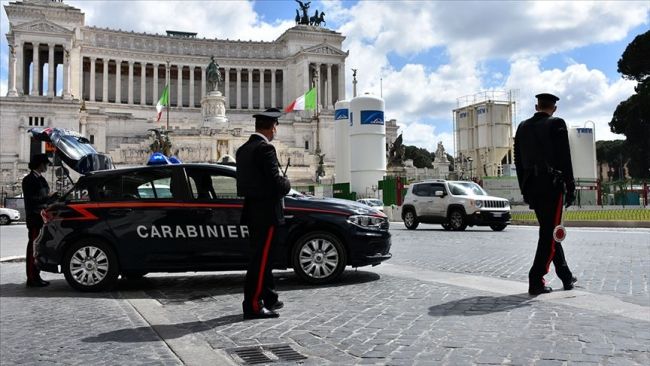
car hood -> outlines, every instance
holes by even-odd
[[[509,202],[509,200],[505,198],[493,196],[485,195],[455,195],[455,197],[459,197],[476,200],[481,200],[486,201],[484,200],[499,201],[505,201]]]
[[[333,198],[324,198],[305,196],[287,196],[288,200],[284,200],[289,210],[291,206],[324,210],[341,211],[351,215],[357,214],[360,215],[371,215],[375,216],[386,217],[386,215],[382,212],[366,205],[349,200]]]
[[[59,128],[33,128],[28,131],[37,141],[51,142],[56,148],[56,154],[72,169],[81,174],[86,174],[93,171],[112,169],[113,167],[112,159],[109,155],[98,153],[86,138],[75,131]]]

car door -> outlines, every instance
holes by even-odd
[[[431,216],[431,206],[430,208],[431,194],[430,189],[431,185],[428,183],[420,183],[415,186],[413,190],[414,197],[413,202],[416,209],[416,212],[419,217],[427,217]]]
[[[248,263],[249,244],[248,237],[248,226],[240,224],[243,200],[237,196],[236,180],[234,170],[221,169],[216,167],[186,167],[186,172],[189,185],[190,200],[195,208],[197,225],[200,235],[192,244],[194,261],[202,266],[210,267],[214,266],[224,268],[241,268]]]
[[[112,178],[102,183],[98,190],[98,206],[103,209],[103,214],[117,241],[116,247],[123,270],[153,270],[182,268],[189,255],[187,247],[178,243],[182,237],[177,228],[189,224],[191,219],[184,204],[183,179],[178,168],[171,166],[145,168],[128,172]]]
[[[430,205],[431,215],[438,219],[443,219],[446,215],[446,198],[447,194],[444,183],[431,183],[429,192],[431,193]]]

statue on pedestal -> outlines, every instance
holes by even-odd
[[[207,72],[208,92],[217,91],[218,85],[222,80],[221,75],[219,71],[219,65],[215,61],[213,56],[211,56],[211,61],[207,68]]]
[[[400,167],[404,166],[403,165],[405,154],[405,147],[403,144],[403,140],[401,133],[391,145],[388,154],[388,166]]]

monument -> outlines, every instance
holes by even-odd
[[[221,74],[219,70],[219,66],[215,61],[213,56],[211,56],[211,60],[206,70],[207,78],[207,88],[208,88],[206,96],[201,100],[202,114],[204,126],[215,127],[228,127],[228,120],[225,114],[226,106],[226,99],[218,89],[218,85],[222,80]]]
[[[438,142],[437,149],[435,153],[435,158],[433,164],[434,174],[440,177],[447,177],[449,174],[449,165],[450,163],[444,148],[442,141]]]

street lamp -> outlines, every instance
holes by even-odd
[[[472,177],[473,179],[472,165],[473,159],[470,157],[468,157],[467,160],[469,163],[470,180]]]

